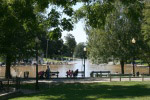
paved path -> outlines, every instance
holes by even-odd
[[[111,81],[109,77],[104,77],[106,78],[102,77],[104,78],[97,77],[93,77],[95,78],[87,77],[89,78],[62,78],[48,79],[39,79],[39,82],[42,83],[57,83],[55,82],[59,83],[57,82],[66,83],[88,83],[103,82],[107,82],[120,81],[120,80],[119,76],[118,78],[111,78]],[[142,79],[142,77],[132,77],[131,80],[128,78],[121,78],[121,81],[150,81],[150,77],[149,77]],[[21,80],[21,84],[24,83],[35,83],[36,79],[35,78],[31,78],[27,79],[22,78]],[[7,80],[5,80],[5,83],[7,83]],[[11,80],[10,81],[11,83]]]
[[[70,78],[65,78],[51,79],[47,79],[39,80],[40,83],[89,83],[104,82],[111,82],[116,81],[120,81],[120,78],[112,78],[111,81],[110,80],[109,76],[108,78],[80,78],[76,79]],[[140,81],[138,82],[145,81],[150,81],[150,77],[148,78],[141,79],[143,78],[141,77],[134,77],[136,78],[131,78],[131,80],[128,78],[121,78],[121,81]],[[32,80],[24,80],[23,83],[35,83],[35,79],[30,79]]]

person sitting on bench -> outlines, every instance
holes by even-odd
[[[39,73],[38,71],[38,75],[40,79],[43,79],[44,77],[44,71],[40,71]]]
[[[78,68],[77,70],[75,70],[74,74],[73,72],[73,77],[77,77],[78,73]]]
[[[72,77],[73,73],[74,72],[70,70],[66,72],[67,74],[67,78],[68,76]]]

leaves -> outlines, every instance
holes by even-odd
[[[139,3],[139,1],[133,2],[127,5],[123,3],[126,3],[118,0],[114,2],[105,2],[101,3],[95,2],[91,5],[89,10],[90,12],[89,17],[85,17],[87,18],[87,24],[92,28],[89,28],[88,33],[89,38],[88,39],[88,45],[90,53],[89,55],[92,60],[96,63],[103,63],[108,61],[110,61],[106,59],[112,56],[116,58],[124,59],[129,59],[133,57],[134,56],[138,56],[139,51],[138,50],[141,46],[143,37],[141,33],[142,8],[142,4]],[[137,41],[134,47],[132,43],[131,42],[133,36]],[[112,4],[111,5],[109,8],[108,4]]]
[[[54,30],[49,32],[49,38],[52,40],[59,40],[57,39],[61,38],[61,31],[63,31],[59,28],[55,28]]]
[[[72,57],[74,50],[76,46],[76,42],[74,36],[71,34],[67,34],[67,36],[65,36],[65,41],[66,39],[65,45],[66,45],[68,49],[67,54],[67,56]]]

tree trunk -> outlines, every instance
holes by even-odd
[[[150,73],[150,64],[148,64],[149,70],[149,75]]]
[[[120,61],[121,67],[121,73],[124,74],[124,60],[122,60]]]
[[[6,65],[5,74],[5,78],[11,78],[10,68],[11,64],[11,57],[12,56],[8,55],[6,57]]]

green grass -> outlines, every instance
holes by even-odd
[[[51,85],[45,84],[40,84],[40,92],[38,93],[27,95],[22,95],[19,97],[8,99],[11,100],[150,100],[150,82],[111,82],[109,83],[91,83],[85,84],[77,83],[71,84],[59,83],[49,84]],[[23,85],[22,88],[29,89],[33,89],[35,85],[31,84],[25,84],[27,85]]]

